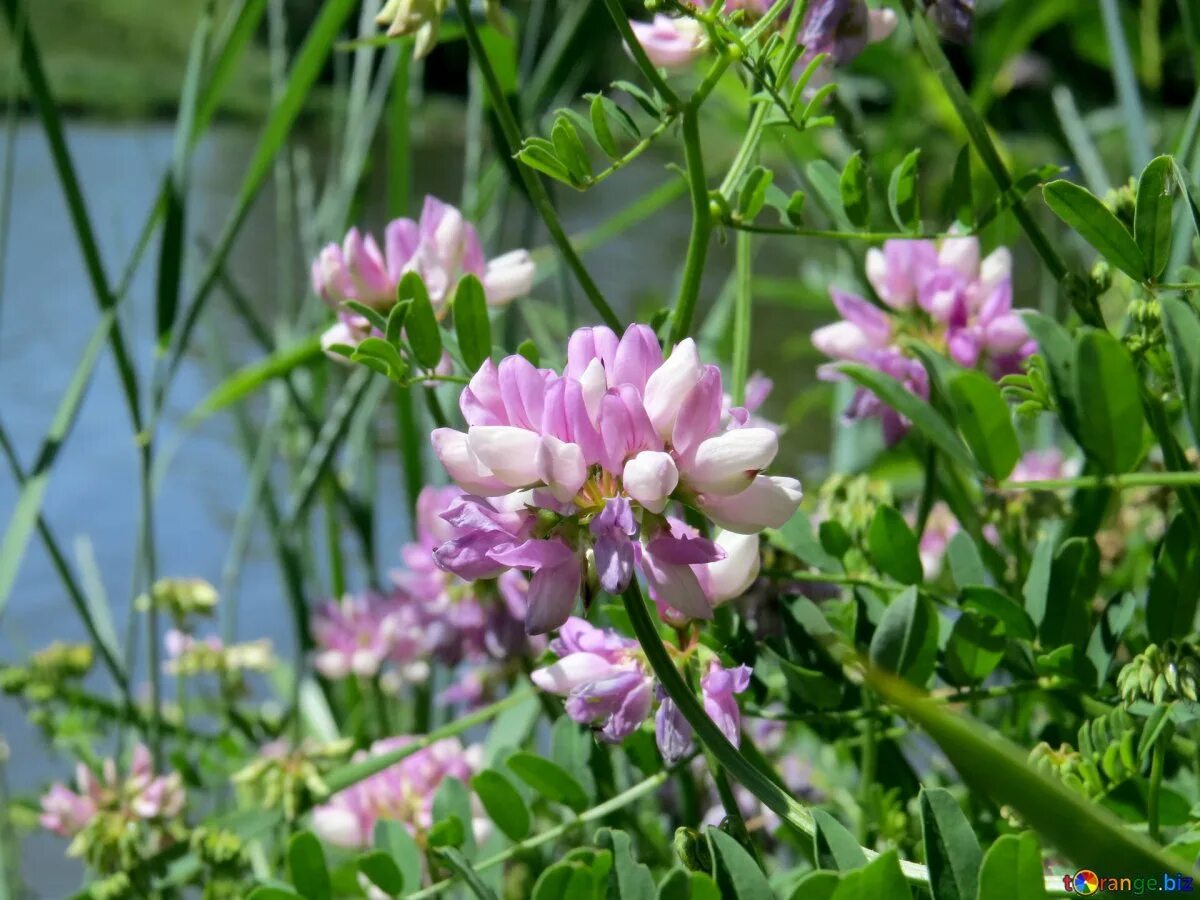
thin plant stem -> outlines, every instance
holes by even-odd
[[[1160,798],[1168,740],[1161,736],[1156,743],[1153,751],[1147,798],[1147,819],[1149,835],[1153,840],[1161,842],[1162,838],[1160,827]]]
[[[752,322],[752,259],[751,234],[740,231],[735,242],[736,288],[733,329],[732,388],[733,406],[741,406],[745,403],[746,387],[749,365]]]
[[[687,248],[684,271],[679,293],[672,315],[670,342],[675,345],[689,334],[697,302],[712,229],[712,220],[700,141],[697,108],[689,106],[682,115],[682,131],[692,211],[692,222]]]
[[[1186,471],[1182,472],[1139,472],[1120,474],[1102,474],[1067,478],[1020,481],[1006,481],[999,483],[998,489],[1005,491],[1057,490],[1085,490],[1108,489],[1121,490],[1143,487],[1162,487],[1166,488],[1200,486],[1200,472]]]
[[[518,160],[517,166],[531,202],[541,217],[553,242],[590,302],[603,321],[615,330],[620,330],[621,322],[603,296],[570,241],[539,176]],[[455,0],[472,57],[482,73],[488,96],[498,120],[507,146],[503,149],[509,156],[515,157],[522,141],[520,129],[481,39],[470,6],[470,0]]]

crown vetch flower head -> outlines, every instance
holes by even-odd
[[[796,480],[762,474],[778,452],[776,430],[754,424],[745,408],[727,408],[719,369],[701,362],[695,342],[686,338],[665,358],[650,328],[632,324],[620,339],[608,327],[580,328],[570,337],[563,373],[536,367],[522,356],[509,356],[496,365],[486,360],[459,397],[467,431],[439,428],[432,434],[433,449],[452,478],[468,493],[443,515],[457,532],[433,554],[439,565],[465,578],[491,577],[508,568],[531,572],[525,630],[536,635],[564,623],[579,592],[622,592],[640,570],[654,595],[688,618],[710,618],[713,604],[729,598],[720,592],[747,584],[747,545],[740,545],[740,573],[706,574],[706,568],[727,559],[725,546],[675,525],[666,508],[674,501],[689,504],[728,532],[750,535],[788,521],[802,497]]]

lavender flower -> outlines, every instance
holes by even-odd
[[[1012,308],[1011,257],[1002,247],[981,261],[976,237],[954,237],[938,243],[922,240],[894,240],[885,242],[882,250],[873,247],[866,256],[866,275],[885,307],[880,309],[863,298],[835,289],[830,293],[843,321],[817,329],[811,336],[815,347],[833,359],[861,362],[892,377],[922,398],[929,396],[925,368],[902,348],[901,338],[918,339],[942,351],[962,366],[982,368],[996,379],[1019,370],[1021,364],[1035,349],[1022,321]],[[892,445],[906,433],[908,422],[869,391],[859,389],[846,413],[848,420],[877,416],[882,420],[885,440]],[[835,367],[825,366],[818,371],[821,377],[831,380],[842,377]]]
[[[385,312],[395,303],[397,287],[403,275],[413,271],[421,276],[436,312],[442,313],[460,276],[471,273],[481,279],[488,305],[501,306],[531,290],[535,267],[527,250],[516,250],[486,261],[476,230],[455,207],[427,195],[419,221],[398,218],[386,226],[382,249],[373,236],[351,228],[340,246],[333,242],[322,249],[311,265],[313,290],[335,310],[339,321],[324,334],[322,344],[356,344],[370,333],[368,320],[341,306],[348,299]]]
[[[707,42],[702,27],[694,19],[670,17],[657,13],[651,22],[631,21],[630,25],[637,40],[654,66],[671,70],[686,68],[707,50]]]
[[[313,829],[323,839],[334,845],[351,848],[371,847],[376,823],[381,820],[401,822],[413,835],[427,830],[433,823],[433,800],[443,780],[452,777],[466,782],[480,768],[482,753],[480,747],[464,748],[456,738],[438,741],[340,792],[313,810]],[[407,736],[399,736],[375,742],[368,751],[361,751],[353,758],[358,761],[390,752],[408,745],[414,738]],[[475,827],[487,827],[485,822],[476,820]]]
[[[312,632],[318,646],[315,662],[316,669],[327,678],[340,679],[351,675],[368,678],[379,674],[386,662],[396,663],[406,680],[422,681],[426,675],[424,626],[418,607],[411,596],[398,591],[388,595],[373,593],[345,597],[341,602],[329,601],[317,609],[312,624]]]
[[[651,329],[635,324],[620,339],[608,328],[583,328],[571,335],[564,373],[538,369],[521,356],[506,357],[498,366],[486,361],[459,398],[468,430],[437,429],[432,436],[435,452],[452,478],[469,494],[444,516],[459,531],[434,552],[439,565],[467,579],[494,576],[508,567],[532,572],[525,625],[531,635],[551,630],[565,621],[582,586],[597,585],[612,592],[623,590],[638,569],[646,578],[652,593],[689,618],[710,618],[713,603],[728,598],[704,590],[736,581],[728,576],[703,578],[703,567],[725,560],[726,549],[711,540],[680,532],[664,513],[672,499],[686,500],[724,530],[747,535],[784,524],[796,510],[801,497],[798,481],[761,474],[777,454],[778,440],[774,430],[749,424],[745,408],[724,411],[720,370],[701,363],[693,340],[683,340],[665,360]]]

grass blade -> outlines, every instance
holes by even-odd
[[[1136,76],[1120,20],[1120,14],[1116,0],[1099,0],[1105,34],[1109,47],[1119,104],[1121,109],[1131,169],[1140,170],[1150,161],[1153,154],[1148,137],[1148,126],[1141,100]]]

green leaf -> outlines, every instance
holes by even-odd
[[[715,878],[722,897],[728,900],[762,900],[775,897],[769,883],[753,857],[729,834],[711,826],[706,831],[714,865]]]
[[[828,553],[813,532],[811,521],[803,510],[799,510],[778,531],[769,529],[765,532],[769,542],[795,556],[802,561],[823,570],[832,571],[838,568],[838,561]]]
[[[867,549],[872,562],[879,570],[904,584],[919,584],[923,576],[918,540],[900,512],[892,506],[884,504],[878,507],[867,532]]]
[[[594,804],[596,797],[595,777],[589,765],[595,741],[590,732],[566,716],[558,718],[551,730],[551,749],[550,758],[564,769],[580,784],[588,798],[589,805]]]
[[[634,856],[630,836],[621,830],[602,828],[595,835],[596,846],[612,851],[613,867],[609,877],[609,894],[625,900],[655,900],[656,894],[655,884],[649,867],[638,862]]]
[[[600,94],[595,94],[592,99],[589,111],[593,132],[598,144],[607,156],[614,159],[620,155],[620,151],[609,124],[605,104],[606,98]]]
[[[1200,553],[1191,524],[1185,514],[1178,514],[1172,521],[1160,545],[1155,562],[1146,604],[1146,623],[1148,635],[1152,641],[1160,644],[1170,638],[1182,638],[1193,630],[1200,591]]]
[[[819,159],[808,164],[805,168],[805,172],[819,203],[834,220],[840,230],[853,230],[853,226],[850,222],[841,204],[840,189],[840,174],[827,160]]]
[[[1087,328],[1077,334],[1075,342],[1075,396],[1080,415],[1078,426],[1080,439],[1086,452],[1109,472],[1121,473],[1130,471],[1142,457],[1144,416],[1139,393],[1140,379],[1128,352],[1118,339],[1105,331]]]
[[[842,205],[850,222],[858,228],[866,227],[870,217],[870,200],[867,170],[860,152],[856,151],[849,159],[841,174],[839,185]]]
[[[377,310],[366,304],[352,300],[342,302],[342,306],[348,309],[356,314],[365,318],[374,330],[386,333],[387,326],[387,319]]]
[[[1046,893],[1042,858],[1036,834],[1032,832],[1024,832],[1019,835],[1007,834],[999,837],[984,856],[979,878],[978,900],[1044,900]]]
[[[968,533],[960,530],[953,535],[947,546],[946,555],[955,584],[961,589],[973,585],[984,585],[987,581],[987,571],[974,541]]]
[[[859,363],[843,362],[836,367],[856,382],[875,393],[883,402],[895,409],[912,422],[915,427],[944,454],[952,460],[970,468],[974,467],[973,459],[954,430],[931,405],[909,391],[897,380],[876,370]]]
[[[557,157],[565,166],[574,184],[584,184],[591,179],[591,165],[585,148],[574,125],[568,118],[560,115],[553,124],[551,131],[551,138]]]
[[[374,834],[374,846],[382,851],[396,863],[404,883],[408,885],[421,884],[423,868],[423,853],[413,837],[399,821],[381,819],[376,822]]]
[[[871,640],[869,656],[873,666],[895,673],[919,686],[925,685],[933,674],[938,650],[938,623],[936,611],[931,601],[912,586],[899,594],[887,608]]]
[[[527,138],[516,154],[516,158],[525,165],[542,173],[556,180],[575,187],[572,177],[565,164],[559,159],[552,143],[540,138]]]
[[[247,900],[297,900],[297,898],[303,900],[302,895],[295,892],[289,889],[278,887],[271,885],[260,885],[251,890],[247,896]]]
[[[953,795],[943,788],[924,788],[920,794],[922,832],[933,900],[976,900],[982,855],[980,847],[970,824]]]
[[[1186,864],[1155,845],[1144,836],[1129,829],[1097,803],[1064,785],[1057,777],[1037,771],[1026,762],[1027,752],[980,722],[950,712],[921,695],[905,683],[884,673],[868,672],[869,680],[886,702],[897,707],[905,716],[925,730],[944,752],[967,784],[987,794],[998,804],[1011,806],[1022,819],[1053,845],[1064,858],[1080,866],[1095,865],[1103,859],[1108,870],[1116,872],[1186,871]]]
[[[1033,640],[1036,635],[1036,628],[1028,613],[1016,602],[995,588],[979,585],[962,588],[960,603],[964,609],[973,610],[997,620],[1003,625],[1005,634],[1013,638],[1023,640]]]
[[[960,615],[953,625],[944,653],[945,664],[948,678],[962,687],[977,684],[993,672],[1003,657],[1005,648],[1005,629],[1002,623],[991,617],[968,611]]]
[[[405,882],[402,872],[394,860],[386,852],[379,850],[374,850],[360,856],[357,861],[357,866],[360,872],[374,885],[388,895],[398,895],[403,891]]]
[[[742,183],[738,198],[737,211],[740,218],[744,221],[753,221],[762,209],[768,188],[772,185],[773,173],[769,170],[760,165],[753,168],[747,175]]]
[[[1008,477],[1020,456],[1020,448],[1009,410],[999,389],[993,381],[981,372],[973,370],[955,372],[948,380],[948,394],[958,427],[983,471],[998,480]]]
[[[801,190],[796,190],[789,197],[785,210],[785,214],[788,222],[794,226],[799,227],[803,226],[803,214],[806,198],[805,193]]]
[[[156,332],[160,347],[166,347],[170,341],[170,336],[178,311],[182,279],[186,198],[177,173],[167,173],[165,184],[165,196],[166,204],[156,281]]]
[[[818,868],[845,871],[856,869],[866,865],[867,860],[862,848],[846,828],[835,818],[824,810],[815,807],[812,811],[814,826],[814,854]]]
[[[424,283],[417,273],[409,272],[402,277],[398,290],[398,299],[402,302],[406,300],[411,301],[411,306],[405,321],[406,334],[414,355],[419,364],[426,369],[434,369],[441,360],[442,350],[442,342],[437,318]]]
[[[1039,634],[1043,645],[1050,648],[1066,645],[1081,647],[1087,638],[1090,604],[1099,581],[1099,551],[1094,539],[1076,537],[1064,541],[1058,548],[1051,566],[1047,594],[1047,605],[1039,627]]]
[[[819,870],[808,873],[797,882],[790,895],[789,900],[830,900],[841,883],[841,877],[837,872]]]
[[[396,346],[381,338],[371,336],[364,339],[360,342],[351,355],[352,360],[365,364],[399,382],[407,374],[408,366],[401,357]],[[379,365],[370,365],[374,362]]]
[[[1050,209],[1095,248],[1110,263],[1123,271],[1136,281],[1145,281],[1149,275],[1148,264],[1142,252],[1125,227],[1103,203],[1084,188],[1069,181],[1057,180],[1043,186],[1043,196]]]
[[[1134,233],[1137,245],[1148,265],[1150,278],[1159,278],[1165,270],[1169,260],[1172,235],[1172,217],[1174,202],[1173,190],[1175,183],[1172,157],[1163,155],[1152,160],[1145,168],[1140,176],[1136,198]]]
[[[473,857],[476,849],[473,829],[470,827],[474,817],[469,790],[462,781],[454,777],[448,777],[443,779],[435,795],[432,809],[434,822],[457,819],[463,832],[462,837],[458,840],[447,841],[450,845],[462,848],[467,857]]]
[[[491,331],[484,289],[478,277],[467,273],[458,283],[453,303],[454,323],[460,351],[469,372],[474,373],[491,355]]]
[[[436,855],[450,867],[463,881],[478,900],[498,900],[493,890],[485,883],[464,854],[454,847],[443,847],[436,850]]]
[[[306,900],[331,900],[332,888],[323,850],[319,841],[311,832],[303,831],[292,836],[287,845],[287,860],[289,876],[292,883]]]
[[[384,333],[388,342],[398,347],[403,336],[404,323],[411,308],[411,301],[402,301],[395,304],[390,311],[385,324]]]
[[[894,220],[901,230],[914,230],[919,227],[920,213],[917,186],[917,168],[920,152],[919,148],[910,152],[893,171],[889,182],[888,193],[889,208]]]
[[[474,776],[471,781],[471,787],[479,798],[488,815],[501,831],[513,841],[521,841],[529,834],[530,824],[530,815],[523,798],[506,776],[493,769],[486,769]]]
[[[466,828],[462,820],[456,815],[450,815],[435,822],[428,832],[427,837],[428,846],[434,848],[454,848],[462,846],[466,839]]]
[[[540,352],[535,342],[531,339],[525,339],[516,347],[516,352],[525,358],[536,367],[540,365]]]
[[[898,853],[893,850],[878,856],[863,868],[842,874],[840,882],[832,894],[832,900],[907,900],[911,900],[911,891],[900,867]]]
[[[523,781],[547,799],[567,806],[579,813],[583,811],[589,806],[588,797],[583,789],[568,772],[553,762],[531,753],[522,751],[515,753],[506,760],[506,765]]]
[[[1161,297],[1162,320],[1176,379],[1176,386],[1191,426],[1194,443],[1200,446],[1200,318],[1188,303],[1177,298]]]

